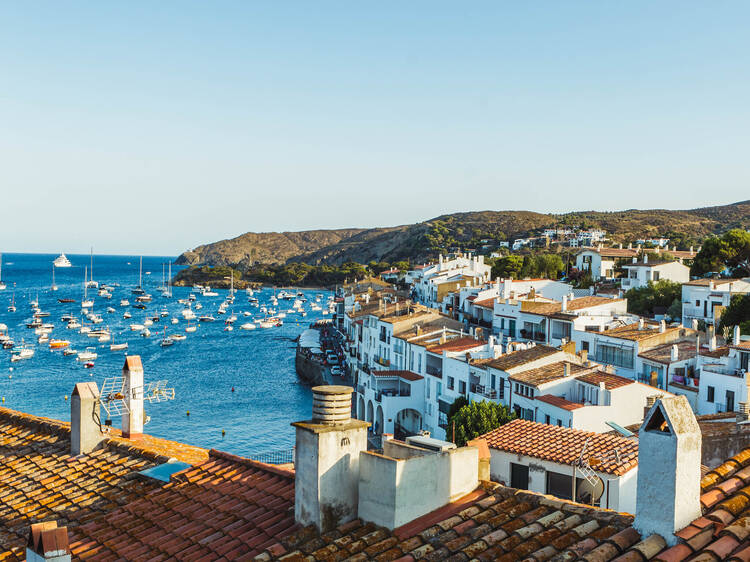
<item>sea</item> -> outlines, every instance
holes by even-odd
[[[144,311],[132,307],[136,296],[130,292],[139,283],[140,256],[93,255],[93,280],[115,286],[110,300],[99,296],[97,289],[88,289],[88,297],[94,300],[93,312],[100,315],[103,321],[95,327],[109,327],[115,343],[128,342],[128,351],[109,351],[110,342],[100,343],[77,330],[68,329],[60,317],[69,312],[77,316],[81,324],[91,325],[81,313],[85,267],[91,267],[90,255],[67,255],[73,266],[54,270],[57,291],[51,291],[54,254],[2,254],[2,280],[8,287],[0,292],[0,319],[17,345],[22,341],[35,347],[34,357],[11,363],[11,351],[0,348],[0,395],[3,407],[65,421],[70,421],[70,396],[76,382],[95,381],[101,387],[106,378],[121,376],[126,355],[141,355],[146,383],[164,380],[175,390],[175,400],[145,405],[149,420],[143,431],[151,435],[246,456],[289,450],[294,444],[294,432],[289,423],[310,418],[312,403],[311,390],[297,379],[294,366],[295,338],[314,321],[324,318],[321,311],[312,311],[310,306],[320,294],[324,305],[331,292],[304,289],[306,317],[291,313],[282,321],[284,326],[246,331],[238,329],[241,324],[264,317],[257,307],[252,306],[245,291],[236,291],[235,302],[223,316],[216,313],[229,291],[214,289],[220,296],[204,296],[188,287],[172,287],[173,298],[163,297],[159,290],[166,275],[161,272],[175,256],[143,256],[142,286],[153,298]],[[64,356],[61,350],[51,351],[48,343],[38,344],[36,334],[25,325],[32,320],[31,301],[37,299],[41,310],[50,314],[42,320],[55,326],[49,337],[70,340],[70,347],[79,351],[95,346],[98,357],[89,369],[73,355]],[[194,311],[197,317],[206,314],[216,317],[216,322],[189,322],[199,327],[196,332],[186,334],[180,299],[186,299],[193,292],[204,308]],[[147,338],[130,329],[131,323],[139,323],[164,309],[170,315],[148,327],[153,334]],[[188,338],[169,347],[159,345],[165,333],[185,334]],[[272,287],[254,292],[259,304],[271,307]],[[225,320],[233,313],[238,317],[232,331],[225,331]],[[280,300],[276,310],[283,313],[292,308],[292,301]],[[13,299],[18,310],[14,314],[7,310]],[[113,415],[112,426],[120,427],[121,419]],[[74,299],[76,303],[60,303],[58,299]],[[120,306],[121,299],[127,299],[131,306]],[[181,267],[172,265],[173,276]],[[171,318],[178,318],[179,324],[171,324]],[[122,317],[127,310],[133,318]]]

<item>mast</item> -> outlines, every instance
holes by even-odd
[[[142,288],[142,256],[140,257],[139,276],[139,282],[138,287],[141,288]]]
[[[87,299],[87,282],[86,282],[88,275],[88,270],[89,269],[85,268],[84,283],[84,303]]]
[[[90,281],[94,282],[93,281],[93,247],[92,245],[90,252]]]
[[[172,296],[171,283],[171,262],[170,260],[168,267],[168,282],[167,280],[168,286],[168,294],[170,298]]]

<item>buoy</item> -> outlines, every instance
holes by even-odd
[[[65,401],[69,400],[68,399],[68,395],[65,395],[64,398]]]
[[[235,392],[235,388],[233,386],[231,389],[231,392]]]
[[[225,436],[225,432],[226,433],[224,429],[222,429],[222,437]]]
[[[189,409],[186,413],[186,414],[189,418],[190,414]]]
[[[2,397],[2,403],[6,402],[5,401],[5,397]]]

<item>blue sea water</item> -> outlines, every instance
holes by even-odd
[[[128,342],[127,355],[141,355],[146,382],[167,379],[176,392],[175,401],[146,405],[146,413],[151,419],[143,431],[149,434],[208,448],[214,448],[245,456],[292,447],[295,437],[289,423],[310,417],[312,398],[310,389],[298,381],[294,366],[295,338],[314,320],[322,318],[321,312],[310,312],[309,304],[323,291],[305,290],[307,317],[289,313],[282,327],[241,331],[238,325],[252,320],[241,313],[249,310],[259,317],[263,316],[249,305],[245,291],[237,292],[233,311],[239,317],[232,332],[223,331],[225,317],[215,313],[229,291],[217,289],[218,297],[197,296],[204,309],[195,311],[196,315],[211,314],[218,320],[210,324],[191,321],[199,330],[171,347],[160,348],[162,333],[183,333],[186,325],[178,299],[187,298],[192,289],[173,287],[173,299],[163,297],[157,290],[162,281],[162,266],[174,257],[143,257],[143,288],[154,297],[145,310],[132,309],[135,299],[130,290],[139,283],[139,256],[94,256],[93,278],[101,283],[120,284],[108,299],[98,296],[95,288],[88,291],[94,302],[93,312],[101,315],[115,342]],[[89,266],[89,255],[68,255],[74,267],[55,269],[57,292],[51,292],[53,255],[27,254],[3,254],[2,279],[8,287],[0,293],[0,323],[8,325],[9,334],[17,344],[23,339],[37,349],[33,358],[11,363],[9,350],[0,349],[0,396],[4,398],[3,406],[24,412],[69,421],[71,403],[64,398],[70,395],[76,382],[95,380],[100,387],[105,378],[120,375],[126,351],[110,352],[110,342],[100,343],[77,330],[68,330],[60,318],[64,313],[73,313],[80,317],[83,292],[84,266]],[[38,344],[34,331],[24,326],[33,317],[29,301],[38,297],[41,310],[51,314],[42,321],[56,324],[50,338],[68,339],[78,351],[96,345],[98,356],[92,369],[87,369],[73,356],[63,356],[60,350],[50,351],[48,344]],[[165,308],[171,315],[150,327],[153,336],[145,339],[128,327]],[[274,290],[267,288],[255,293],[261,304],[267,304]],[[278,312],[291,308],[291,301],[279,301]],[[16,314],[6,311],[15,293]],[[75,298],[76,303],[58,303],[59,298]],[[131,306],[120,307],[120,299],[129,299]],[[127,309],[133,316],[129,320],[122,317]],[[179,318],[179,325],[170,324],[173,317]],[[120,418],[115,418],[112,425],[119,428]],[[107,306],[117,310],[107,314]],[[173,275],[181,268],[172,266]]]

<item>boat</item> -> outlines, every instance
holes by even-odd
[[[171,321],[172,324],[175,325],[173,324],[178,324],[179,322],[180,321],[176,318],[172,318]]]
[[[87,292],[88,285],[86,281],[86,278],[88,274],[87,272],[87,268],[85,268],[84,294],[84,297],[81,303],[81,307],[84,308],[89,308],[93,307],[93,301],[88,299]]]
[[[187,336],[186,336],[182,334],[174,334],[170,336],[173,341],[183,341],[187,339]]]
[[[145,294],[145,290],[143,290],[142,285],[142,256],[140,257],[139,270],[139,281],[137,286],[133,289],[132,289],[131,293],[135,295],[141,295]]]
[[[170,336],[165,336],[160,342],[160,346],[162,347],[166,347],[170,346],[174,344],[174,342]]]
[[[74,303],[76,302],[75,299],[65,298],[60,298],[62,299],[58,299],[58,303]]]
[[[149,302],[152,300],[152,296],[144,293],[136,297],[136,302],[140,303]]]
[[[188,320],[193,319],[197,318],[196,317],[195,313],[190,309],[186,309],[182,311],[182,315],[184,319]]]
[[[77,350],[73,349],[68,347],[68,348],[63,349],[63,352],[62,352],[64,356],[76,355],[78,354]]]
[[[245,323],[240,326],[241,331],[242,330],[252,330],[256,329],[256,325],[252,323]]]
[[[10,313],[15,313],[17,309],[16,310],[15,301],[15,292],[13,292],[12,297],[11,303],[6,310]]]
[[[133,316],[132,315],[129,311],[127,311],[123,314],[123,318],[125,319],[129,319]]]
[[[84,363],[84,367],[88,369],[89,369],[93,368],[95,364],[94,363],[93,361],[88,361]]]
[[[66,257],[64,253],[61,253],[53,262],[54,267],[62,268],[65,267],[71,267],[72,265],[68,258]]]
[[[88,347],[82,352],[78,352],[78,361],[91,361],[95,360],[98,356],[96,352],[94,347]]]
[[[141,331],[146,327],[142,324],[132,323],[134,324],[130,324],[130,327],[131,331]]]
[[[197,326],[193,325],[191,326],[188,320],[188,324],[184,331],[187,333],[192,333],[197,331]]]
[[[66,326],[67,329],[76,329],[81,328],[81,325],[76,319],[69,321]]]
[[[113,343],[110,346],[110,351],[114,351],[127,350],[128,348],[128,344],[126,341],[125,343],[121,343],[117,344]]]
[[[50,349],[61,349],[69,346],[71,342],[68,340],[52,339],[54,340],[50,340],[49,345]]]
[[[154,323],[152,319],[147,318],[143,323],[144,326],[150,326]]]
[[[214,322],[215,320],[214,316],[206,315],[204,316],[200,316],[198,320],[201,322]]]
[[[202,296],[211,297],[218,296],[220,295],[216,292],[211,290],[210,286],[205,286],[202,292]]]
[[[131,306],[134,307],[132,308],[143,310],[147,308],[147,307],[145,304],[141,303],[137,303]]]
[[[159,314],[161,317],[165,317],[169,316],[169,313],[166,308],[163,308],[159,313]]]
[[[93,247],[91,247],[90,261],[90,265],[89,272],[90,278],[85,282],[87,287],[92,288],[98,288],[99,283],[93,280]]]
[[[203,308],[203,305],[200,303],[196,303],[195,308],[197,310],[199,310]]]
[[[39,344],[43,344],[49,342],[50,340],[48,333],[43,333],[42,336],[41,334],[37,340],[37,341]]]
[[[122,299],[120,302],[120,306],[125,307],[129,306],[130,304],[128,300],[126,299]]]
[[[87,334],[92,331],[90,326],[85,326],[85,325],[80,328],[79,333],[83,334]]]
[[[151,332],[148,328],[144,328],[141,332],[140,335],[145,338],[149,337],[151,336]]]
[[[111,335],[108,333],[107,333],[99,336],[97,340],[100,343],[105,343],[111,340]]]
[[[112,307],[108,307],[106,310],[107,313],[112,313],[117,312],[115,311],[117,310]]]
[[[231,324],[225,326],[224,331],[233,331],[234,328],[233,327]]]
[[[34,356],[35,351],[33,348],[26,345],[22,345],[22,346],[18,348],[13,350],[11,357],[11,362],[16,362],[22,360],[28,359]]]

